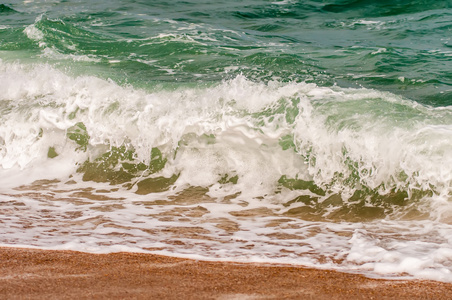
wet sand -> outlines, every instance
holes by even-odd
[[[51,251],[16,248],[0,248],[0,299],[221,299],[392,299],[452,299],[452,284],[430,281],[394,281],[370,279],[360,275],[290,266],[276,266],[256,264],[209,262],[145,254],[125,253],[103,254],[91,254],[68,251]]]

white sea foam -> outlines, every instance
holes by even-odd
[[[120,86],[111,81],[88,76],[71,77],[47,65],[29,66],[0,62],[0,129],[1,201],[4,209],[0,242],[5,245],[25,245],[56,249],[71,249],[92,252],[143,251],[207,259],[291,263],[365,273],[370,276],[391,277],[404,272],[410,276],[452,282],[450,258],[452,251],[451,205],[452,109],[425,107],[392,94],[366,89],[347,89],[303,83],[253,82],[242,76],[214,85],[150,91]],[[88,157],[94,159],[111,147],[125,144],[134,148],[138,160],[149,162],[151,149],[157,146],[168,160],[165,167],[152,177],[178,175],[177,181],[167,190],[145,195],[136,195],[137,188],[84,181],[76,170]],[[307,221],[292,212],[306,206],[303,202],[287,203],[300,195],[315,197],[320,204],[336,194],[343,205],[354,205],[346,200],[362,187],[375,190],[383,196],[405,190],[409,196],[422,190],[426,192],[412,207],[428,215],[410,220],[399,220],[396,213],[385,219],[335,222],[317,217],[317,221]],[[86,152],[77,149],[77,144],[66,137],[66,131],[82,121],[90,138]],[[314,190],[299,190],[281,186],[278,181],[283,176],[312,183],[326,192],[324,196]],[[225,175],[237,178],[237,183],[219,183]],[[53,158],[48,157],[49,146],[59,155]],[[36,179],[58,179],[58,181],[43,181],[33,184]],[[335,206],[328,206],[323,213],[334,211]],[[374,207],[370,201],[365,207]]]
[[[387,52],[387,49],[385,48],[378,48],[379,49],[370,53],[373,55],[377,55],[375,54],[383,53]]]
[[[26,34],[28,38],[37,42],[39,42],[39,47],[41,47],[41,48],[46,46],[46,43],[43,41],[44,37],[44,33],[35,26],[35,24],[31,24],[24,29],[24,33]],[[42,16],[41,16],[37,18],[35,22],[39,22],[41,20]]]
[[[50,59],[59,60],[70,60],[80,62],[80,61],[89,62],[100,62],[101,60],[100,58],[96,57],[93,55],[91,56],[87,55],[67,54],[63,54],[53,47],[45,47],[42,51],[41,57],[50,58]]]

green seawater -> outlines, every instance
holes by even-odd
[[[291,1],[247,1],[220,2],[200,1],[14,1],[1,4],[0,17],[0,56],[4,61],[45,62],[74,74],[89,74],[146,89],[179,85],[208,85],[242,74],[251,80],[264,81],[276,80],[281,81],[313,82],[321,86],[363,87],[392,92],[423,104],[437,107],[451,105],[452,63],[451,26],[452,4],[448,1]]]

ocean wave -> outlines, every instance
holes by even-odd
[[[131,182],[135,190],[146,177],[176,178],[165,186],[212,186],[229,178],[236,178],[236,189],[250,197],[281,197],[281,189],[292,195],[296,193],[315,193],[314,198],[325,199],[336,193],[346,202],[364,194],[368,205],[385,207],[388,195],[401,193],[402,203],[409,202],[422,195],[449,201],[451,188],[450,153],[452,110],[446,107],[438,108],[428,107],[394,95],[373,90],[320,87],[314,84],[271,82],[265,83],[253,82],[242,76],[212,86],[162,88],[153,92],[120,86],[113,82],[89,76],[70,77],[47,65],[30,66],[2,63],[0,77],[5,84],[0,92],[2,104],[2,128],[0,135],[2,141],[0,163],[6,169],[17,166],[23,169],[31,168],[35,161],[53,160],[55,156],[69,157],[75,152],[84,152],[83,161],[78,162],[80,172],[99,170],[84,178],[96,181]],[[151,166],[156,152],[165,165],[156,170]],[[125,179],[114,179],[122,173]]]

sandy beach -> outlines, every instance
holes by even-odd
[[[103,254],[90,254],[71,251],[52,251],[16,248],[0,248],[0,299],[7,299],[450,299],[452,292],[452,284],[430,281],[411,281],[375,280],[359,275],[291,266],[276,266],[256,264],[209,262],[145,254],[125,253]]]

